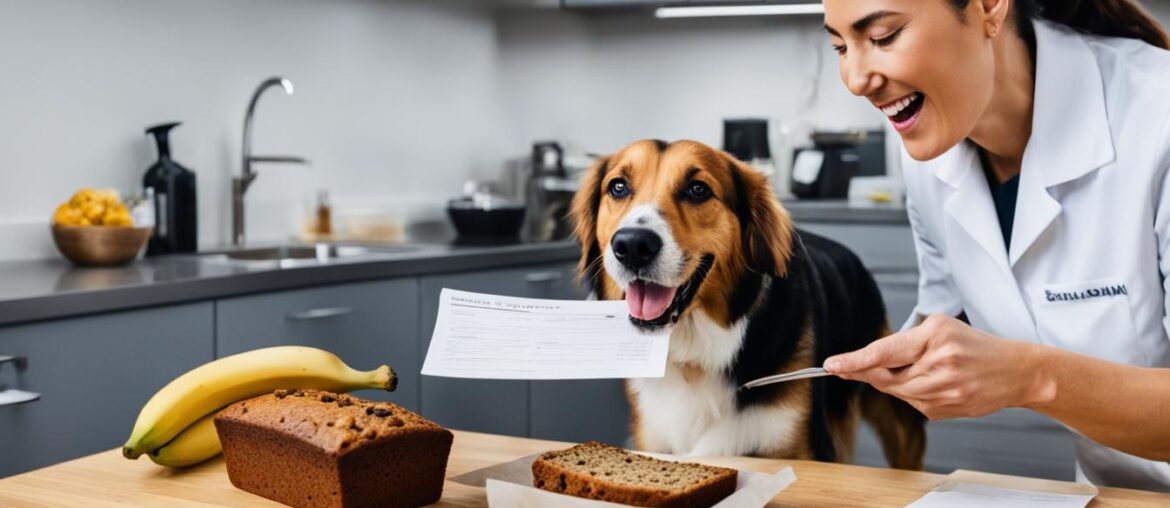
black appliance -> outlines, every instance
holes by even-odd
[[[768,119],[746,118],[744,119],[725,119],[723,130],[723,149],[741,161],[749,162],[761,159],[772,159],[768,141]]]
[[[143,178],[144,190],[149,189],[154,193],[155,227],[147,246],[146,255],[150,256],[174,253],[188,253],[197,251],[197,235],[196,174],[171,159],[169,143],[169,131],[181,123],[175,122],[154,126],[146,129],[146,133],[153,136],[157,146],[159,159],[146,172]]]
[[[794,151],[791,188],[793,194],[802,199],[847,199],[850,179],[856,176],[886,176],[884,132],[880,130],[872,131],[816,132],[811,136],[815,146]]]
[[[577,175],[570,175],[565,163],[565,151],[557,141],[537,141],[533,145],[525,192],[525,201],[528,206],[527,229],[527,237],[534,241],[548,241],[569,238],[572,227],[569,216],[572,199],[579,185]]]

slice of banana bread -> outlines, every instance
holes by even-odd
[[[293,507],[414,507],[434,503],[440,499],[453,436],[450,432],[414,413],[391,403],[371,401],[343,394],[306,390],[279,390],[274,393],[239,402],[221,411],[214,420],[223,449],[230,481],[238,488]]]
[[[734,492],[737,482],[737,470],[699,464],[666,461],[631,453],[616,447],[592,441],[567,449],[545,453],[533,462],[532,467],[534,486],[545,490],[587,498],[645,507],[678,507],[695,508],[712,506]]]

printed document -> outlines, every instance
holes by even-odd
[[[622,301],[567,301],[508,297],[442,289],[435,327],[422,369],[422,375],[460,378],[540,380],[662,377],[665,371],[670,330],[644,331],[630,323],[627,304]]]

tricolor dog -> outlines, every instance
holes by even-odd
[[[827,356],[860,348],[889,332],[887,319],[878,286],[856,255],[834,241],[796,230],[762,174],[727,154],[697,142],[643,140],[600,160],[584,177],[571,212],[582,251],[579,270],[600,299],[626,299],[633,324],[646,329],[671,327],[669,358],[665,378],[626,380],[635,445],[642,450],[689,455],[747,455],[843,462],[850,460],[859,416],[866,419],[879,435],[888,462],[894,467],[920,470],[925,446],[924,417],[907,404],[864,385],[832,377],[782,383],[749,390],[737,390],[741,384],[760,377],[820,365]]]

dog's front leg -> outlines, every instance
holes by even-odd
[[[741,450],[742,446],[739,442],[739,430],[732,419],[722,419],[707,429],[684,455],[693,457],[712,456],[736,456],[751,452],[749,450]]]

